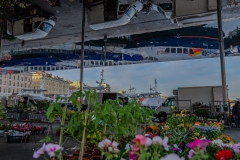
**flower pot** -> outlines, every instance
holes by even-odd
[[[228,107],[223,107],[224,111],[227,112],[228,111]]]

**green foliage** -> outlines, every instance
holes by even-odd
[[[46,100],[42,100],[44,101],[38,101],[36,102],[36,106],[38,110],[47,110],[50,105],[50,102]]]
[[[40,142],[45,143],[51,142],[51,137],[48,136],[44,138],[45,139],[40,140]]]
[[[210,118],[210,111],[206,109],[199,109],[195,111],[194,114],[199,117],[203,117]]]
[[[209,158],[208,159],[210,160],[215,159],[216,154],[221,148],[219,145],[215,144],[211,144],[207,146],[207,153],[209,154]]]
[[[0,104],[0,116],[4,119],[6,116],[6,110],[5,106],[1,103]]]

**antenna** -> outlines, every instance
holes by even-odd
[[[155,92],[157,92],[157,79],[155,79]]]

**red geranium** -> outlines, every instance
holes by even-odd
[[[232,152],[228,149],[224,150],[219,150],[216,155],[216,160],[231,160],[232,158]]]

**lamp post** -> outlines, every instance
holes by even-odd
[[[85,1],[87,0],[82,0],[83,4],[82,13],[82,31],[81,36],[82,34],[81,39],[81,62],[80,77],[80,90],[83,91],[83,78],[84,62],[84,38],[85,32],[84,34],[85,30]]]
[[[104,62],[103,66],[107,65],[106,64],[106,54],[107,50],[106,52],[107,49],[106,49],[107,35],[105,33],[104,38]]]
[[[221,69],[222,85],[223,93],[222,91],[223,101],[223,106],[227,106],[228,104],[227,86],[226,83],[226,74],[225,69],[224,46],[223,36],[222,25],[222,0],[217,0],[217,9],[218,25],[219,42],[220,51],[220,55]],[[227,123],[227,113],[228,112],[224,111],[224,123]]]

